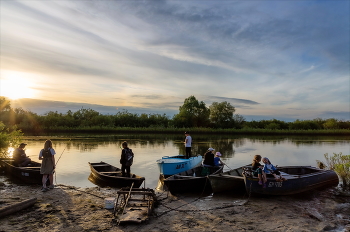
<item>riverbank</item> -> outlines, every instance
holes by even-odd
[[[316,231],[350,231],[350,197],[338,194],[335,188],[314,191],[292,196],[264,197],[248,197],[245,193],[233,194],[219,194],[200,197],[197,195],[188,195],[172,196],[165,192],[156,192],[159,203],[149,221],[139,224],[132,224],[118,225],[110,209],[105,209],[105,198],[116,196],[117,189],[96,187],[90,188],[78,188],[70,186],[60,185],[47,192],[40,192],[40,186],[23,186],[6,183],[0,187],[1,202],[0,207],[2,207],[36,197],[37,201],[33,206],[2,218],[0,218],[0,231],[80,231],[173,231]]]

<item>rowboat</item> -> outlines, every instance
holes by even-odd
[[[201,164],[202,160],[202,156],[198,155],[198,156],[188,158],[188,159],[183,155],[180,155],[176,156],[163,156],[162,159],[157,160],[156,162],[159,168],[161,174],[165,176],[170,176],[193,168]]]
[[[243,170],[245,166],[244,166],[242,167],[241,167],[220,173],[211,175],[208,176],[211,186],[213,193],[215,193],[227,191],[236,191],[245,190],[244,178],[242,174]],[[248,165],[246,166],[251,166],[252,165]]]
[[[41,163],[40,163],[33,161],[30,162],[27,167],[18,167],[14,165],[14,160],[12,159],[0,159],[0,163],[1,169],[5,170],[5,174],[11,177],[18,179],[22,182],[29,184],[42,184],[42,174],[40,174]]]
[[[124,187],[131,186],[132,183],[134,183],[134,187],[136,188],[140,187],[143,182],[146,178],[131,173],[129,177],[122,177],[122,173],[120,169],[107,163],[100,161],[102,162],[96,163],[92,163],[88,162],[89,164],[92,176],[97,179],[101,182],[111,187]]]
[[[172,194],[190,192],[200,192],[207,191],[205,192],[211,191],[211,187],[210,183],[208,179],[208,175],[221,173],[223,170],[223,166],[213,167],[208,167],[198,166],[196,167],[173,175],[169,177],[164,180],[164,184],[167,188]]]
[[[267,179],[266,188],[264,188],[258,184],[258,178],[254,176],[249,168],[243,171],[243,177],[244,175],[245,188],[248,193],[260,194],[269,195],[288,195],[295,194],[318,188],[327,186],[338,185],[339,181],[337,174],[334,171],[321,169],[315,167],[307,166],[282,166],[277,168],[281,173],[286,180],[281,182],[275,180],[273,176],[267,175]]]

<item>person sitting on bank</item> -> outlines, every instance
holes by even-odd
[[[28,166],[29,163],[30,165],[31,160],[26,154],[24,149],[27,144],[23,143],[21,143],[18,148],[15,149],[13,153],[13,157],[15,165],[18,165],[18,167],[24,167]]]
[[[214,165],[217,166],[221,166],[225,164],[222,162],[220,157],[223,155],[219,152],[216,152],[214,159]]]
[[[210,167],[215,166],[214,161],[214,153],[212,153],[216,150],[212,148],[209,148],[205,154],[204,153],[204,157],[203,166],[206,167]]]

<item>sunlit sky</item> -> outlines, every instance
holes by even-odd
[[[157,1],[153,0],[137,1],[0,1],[1,49],[1,66],[0,95],[13,99],[26,98],[12,103],[27,110],[42,114],[50,110],[64,112],[81,108],[91,108],[101,112],[113,114],[124,108],[135,113],[164,113],[171,116],[177,113],[185,98],[193,95],[209,107],[212,102],[229,101],[236,109],[236,113],[243,115],[247,120],[276,118],[282,120],[326,118],[350,119],[349,36],[349,1],[311,1],[242,1]]]

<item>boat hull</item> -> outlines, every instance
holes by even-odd
[[[250,175],[244,175],[245,186],[247,193],[259,194],[270,195],[288,195],[300,193],[322,187],[329,186],[334,186],[338,185],[339,181],[337,174],[333,171],[320,169],[314,167],[306,166],[291,166],[289,167],[279,167],[278,169],[287,180],[282,182],[277,182],[274,178],[268,177],[267,179],[266,188],[262,188],[262,186],[258,184],[258,178]]]
[[[203,172],[203,166],[199,166],[192,169],[173,175],[169,177],[164,180],[164,184],[167,188],[172,194],[180,193],[193,192],[211,192],[212,190],[208,177],[205,172]],[[213,167],[211,168],[205,167],[209,172],[211,174],[217,174],[222,172],[223,166],[218,167]]]
[[[180,173],[181,172],[186,171],[195,167],[201,164],[202,160],[202,156],[199,156],[191,157],[188,159],[184,158],[186,157],[181,155],[179,156],[166,156],[162,157],[162,159],[156,161],[159,168],[160,174],[164,175],[165,176],[169,176]]]
[[[9,159],[2,159],[1,161],[0,159],[0,164],[6,175],[13,177],[19,180],[24,183],[31,184],[42,184],[42,174],[40,174],[40,170],[41,164],[34,161],[31,161],[30,166],[28,167],[17,167],[13,165],[14,161],[15,160]]]
[[[230,191],[234,192],[237,191],[244,191],[245,189],[244,178],[242,174],[243,170],[243,166],[239,168],[235,169],[214,175],[210,175],[209,178],[211,186],[213,193],[223,192]]]
[[[138,188],[139,188],[145,179],[146,178],[131,173],[131,177],[122,177],[121,173],[121,169],[120,169],[102,161],[98,163],[89,163],[90,168],[92,177],[96,179],[97,181],[95,182],[103,183],[103,185],[107,185],[111,187],[124,187],[131,186],[133,182],[134,183],[133,187]]]

